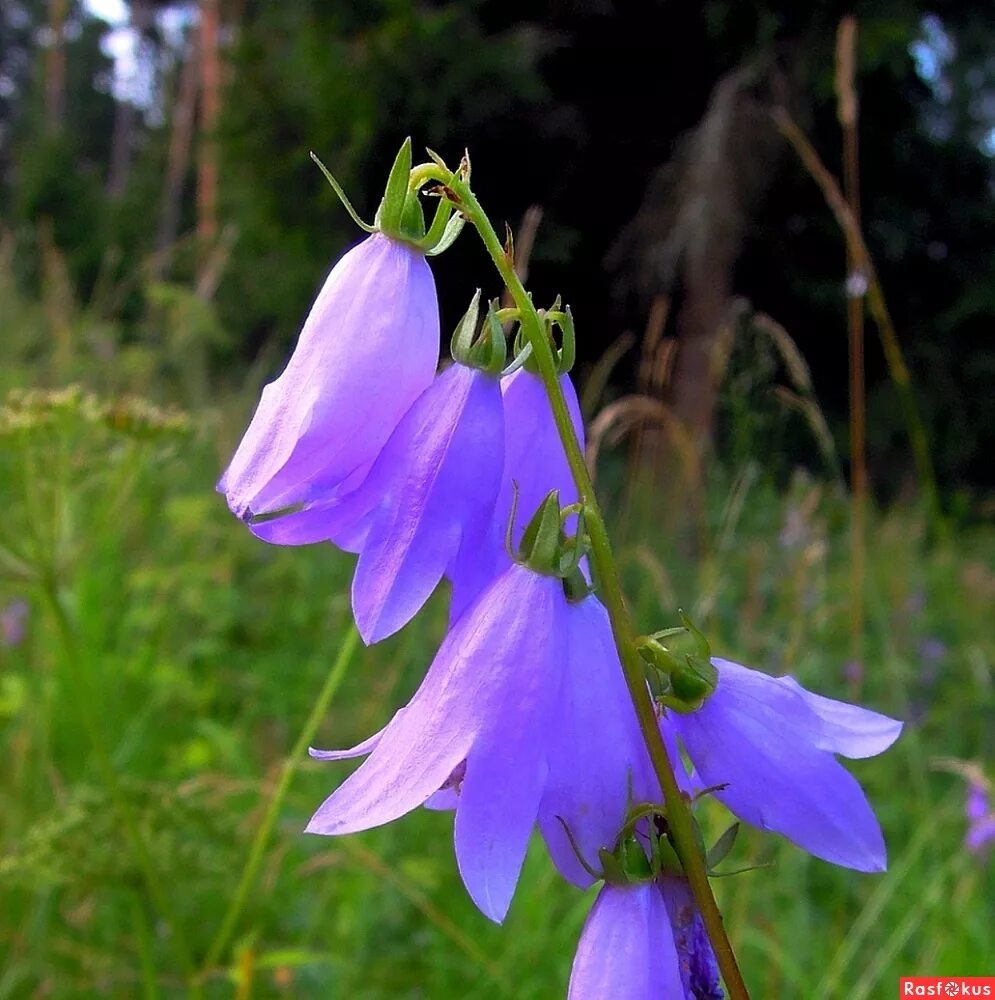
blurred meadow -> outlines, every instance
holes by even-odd
[[[854,23],[832,6],[706,3],[692,15],[659,3],[638,17],[621,5],[425,4],[303,3],[10,0],[0,10],[0,746],[0,998],[185,997],[226,998],[550,998],[564,995],[573,950],[591,899],[562,883],[536,840],[505,927],[493,927],[469,902],[454,866],[449,815],[421,810],[386,828],[337,840],[303,836],[304,823],[349,767],[308,761],[304,745],[347,746],[376,730],[413,691],[446,630],[445,590],[400,634],[370,649],[355,641],[348,602],[352,558],[326,545],[284,550],[253,539],[213,490],[265,383],[279,371],[325,270],[356,235],[306,154],[315,148],[370,216],[398,141],[408,133],[454,160],[469,145],[483,204],[511,225],[538,301],[561,291],[578,316],[579,381],[593,465],[636,621],[647,630],[671,625],[682,607],[709,633],[713,651],[907,720],[904,736],[885,756],[852,764],[885,827],[891,867],[875,877],[833,868],[774,837],[743,830],[727,865],[766,867],[716,881],[720,904],[755,998],[890,998],[901,976],[995,973],[995,874],[990,855],[965,850],[965,764],[995,776],[995,508],[992,308],[995,304],[995,26],[965,2],[936,15],[914,3],[856,6]],[[476,286],[500,291],[471,232],[435,263],[446,338]],[[699,810],[713,838],[729,820],[715,801]]]

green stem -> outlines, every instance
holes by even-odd
[[[77,689],[77,704],[104,782],[119,815],[126,839],[153,903],[169,926],[179,961],[190,985],[190,996],[195,1000],[202,995],[196,976],[193,954],[186,939],[181,922],[165,890],[126,795],[120,784],[111,755],[94,711],[88,668],[79,652],[76,631],[63,603],[55,578],[51,573],[46,573],[43,584],[44,593],[54,617],[65,652],[69,672]]]
[[[514,301],[552,407],[554,418],[576,486],[584,505],[592,558],[639,726],[662,791],[670,829],[710,939],[731,1000],[750,1000],[709,882],[704,859],[698,847],[690,809],[682,795],[660,734],[658,717],[645,682],[643,662],[636,648],[636,634],[626,606],[605,523],[559,380],[553,350],[532,300],[519,278],[494,229],[472,191],[458,176],[447,176],[440,170],[438,175],[458,199],[457,209],[474,225]]]
[[[358,645],[358,633],[354,626],[350,626],[323,686],[289,756],[284,762],[280,777],[252,843],[238,885],[218,930],[208,950],[201,973],[202,978],[216,964],[228,944],[242,914],[246,901],[257,880],[273,828],[299,763],[310,745],[331,701],[339,687]]]

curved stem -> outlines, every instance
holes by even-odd
[[[299,763],[313,739],[319,725],[340,685],[358,644],[358,633],[354,626],[350,626],[323,686],[289,756],[285,760],[277,786],[271,797],[253,840],[236,890],[232,897],[221,924],[208,950],[201,972],[202,978],[216,964],[235,931],[248,897],[257,880],[271,833]]]
[[[456,208],[474,225],[514,301],[552,407],[553,414],[576,486],[584,504],[592,557],[638,723],[662,791],[671,832],[710,939],[731,1000],[750,1000],[709,882],[704,859],[698,847],[690,810],[683,798],[661,736],[657,714],[646,685],[642,660],[636,648],[634,627],[629,616],[605,524],[558,377],[554,354],[539,316],[489,220],[470,188],[457,176],[446,177],[440,169],[439,177],[459,200]]]

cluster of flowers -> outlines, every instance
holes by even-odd
[[[492,308],[478,338],[476,299],[453,338],[455,362],[437,375],[440,330],[434,282],[422,246],[376,231],[337,262],[323,286],[284,373],[264,389],[256,413],[219,485],[232,511],[266,542],[291,545],[328,541],[358,556],[352,588],[353,613],[364,641],[372,644],[405,626],[444,577],[452,583],[450,630],[414,696],[378,733],[349,750],[311,751],[319,759],[367,758],[314,813],[307,830],[324,835],[348,834],[390,822],[420,806],[454,810],[455,859],[468,892],[483,914],[500,923],[509,908],[531,834],[537,826],[560,873],[579,887],[605,882],[585,926],[570,982],[571,999],[722,996],[711,948],[680,867],[660,861],[666,823],[659,808],[660,794],[624,680],[607,613],[586,583],[581,547],[564,529],[577,523],[576,494],[542,380],[526,365],[504,375],[504,339]],[[885,867],[885,848],[880,828],[859,785],[836,759],[879,754],[896,739],[902,724],[876,713],[811,694],[788,677],[778,679],[715,658],[713,687],[695,712],[658,711],[661,733],[688,796],[707,790],[748,823],[782,834],[822,859],[867,872]],[[574,390],[566,372],[560,376],[578,437],[584,432]]]

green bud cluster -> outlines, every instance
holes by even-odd
[[[687,713],[700,708],[715,689],[718,681],[717,670],[711,662],[710,647],[705,637],[684,612],[679,611],[682,625],[641,637],[637,641],[637,650],[647,666],[648,682],[658,702],[678,712]]]

